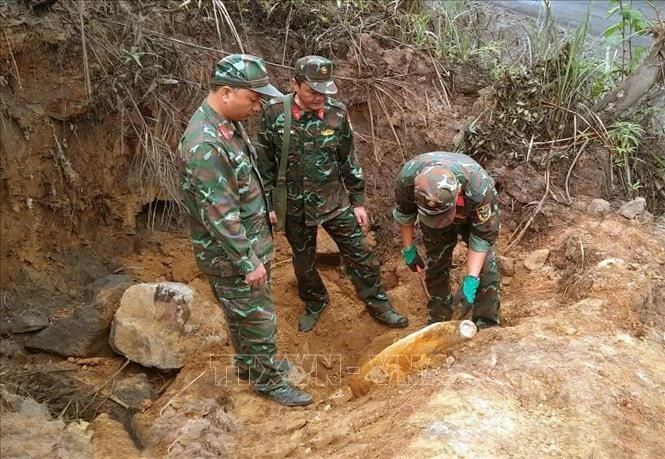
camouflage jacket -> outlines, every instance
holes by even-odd
[[[498,199],[493,180],[481,166],[471,158],[462,153],[432,152],[419,155],[407,162],[401,170],[398,177],[395,191],[396,197],[396,206],[393,212],[395,221],[403,225],[415,224],[418,211],[414,195],[414,179],[425,167],[433,165],[440,165],[449,169],[456,177],[462,188],[458,197],[454,225],[469,225],[469,249],[480,252],[487,252],[498,236],[499,228],[499,218]]]
[[[306,225],[317,225],[338,215],[350,204],[357,206],[365,202],[365,181],[356,157],[352,130],[345,105],[329,98],[322,109],[315,113],[302,110],[295,103],[291,94],[292,116],[286,179],[287,187],[287,215],[294,217],[304,217]],[[269,203],[271,193],[276,183],[284,133],[284,117],[283,100],[279,98],[270,101],[260,119],[258,140],[259,166]]]
[[[222,118],[205,101],[194,114],[179,144],[178,151],[181,165],[184,200],[190,224],[192,242],[197,263],[203,272],[223,277],[242,275],[252,271],[274,257],[274,243],[269,225],[260,177],[256,164],[255,153],[241,124]]]

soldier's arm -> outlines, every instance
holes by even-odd
[[[184,173],[188,175],[196,201],[198,216],[208,231],[220,244],[240,273],[244,275],[257,269],[262,263],[253,251],[251,243],[247,238],[245,229],[241,222],[239,205],[240,199],[235,167],[231,164],[226,153],[209,144],[199,144],[190,150],[190,158],[185,167]]]
[[[274,138],[274,128],[272,119],[268,111],[264,110],[261,115],[258,127],[258,133],[256,147],[258,158],[257,164],[266,196],[266,200],[268,207],[268,212],[272,211],[272,200],[271,196],[275,183],[278,165],[276,159],[276,155],[273,138]]]
[[[493,181],[490,177],[484,174],[479,174],[471,177],[466,193],[468,198],[467,202],[470,202],[470,226],[469,249],[478,252],[488,252],[497,239],[499,228],[499,219],[498,198]]]
[[[398,177],[395,189],[395,207],[393,210],[393,218],[400,226],[412,226],[415,224],[417,217],[417,206],[415,200],[413,180],[408,178]]]
[[[343,183],[349,194],[350,203],[354,206],[363,206],[365,199],[365,181],[362,169],[356,157],[353,133],[348,117],[348,112],[345,111],[340,131],[340,142],[337,150],[339,167]]]

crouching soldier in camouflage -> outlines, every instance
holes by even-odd
[[[260,178],[256,164],[256,154],[240,121],[260,112],[261,96],[276,96],[282,94],[269,84],[263,60],[255,56],[235,54],[224,58],[215,65],[212,75],[212,88],[207,98],[192,117],[179,145],[179,153],[182,169],[182,187],[191,230],[192,243],[197,264],[206,275],[226,317],[232,343],[236,353],[234,360],[241,377],[248,378],[258,394],[287,406],[307,405],[312,402],[311,396],[294,388],[281,374],[289,368],[288,361],[276,359],[276,317],[269,286],[270,262],[274,256],[274,245]]]
[[[363,205],[365,198],[365,181],[354,150],[353,133],[345,105],[327,96],[338,92],[332,77],[332,64],[330,60],[317,56],[308,56],[297,60],[292,84],[293,94],[270,101],[263,113],[259,127],[259,165],[269,202],[275,202],[271,218],[279,229],[282,225],[293,252],[293,264],[298,283],[299,295],[305,304],[305,313],[298,322],[300,331],[310,331],[327,305],[329,297],[315,265],[317,226],[321,225],[331,236],[341,251],[347,271],[359,296],[374,319],[390,327],[406,327],[409,321],[395,311],[382,286],[379,267],[361,227],[367,225],[368,217]]]
[[[396,190],[396,206],[393,213],[394,218],[399,225],[402,239],[404,261],[412,271],[419,272],[425,267],[413,240],[415,221],[419,221],[427,256],[426,283],[430,297],[428,303],[428,323],[450,320],[455,312],[455,319],[473,310],[472,318],[480,328],[499,324],[499,296],[500,276],[494,248],[499,229],[498,200],[493,180],[481,166],[468,156],[459,153],[433,152],[416,156],[404,165],[397,179]],[[466,270],[459,293],[453,297],[450,291],[450,273],[453,253],[459,234],[469,248],[466,263]],[[462,307],[456,309],[458,301]]]

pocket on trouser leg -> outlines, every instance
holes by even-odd
[[[272,373],[272,359],[276,352],[276,321],[273,302],[269,294],[269,288],[268,284],[258,287],[251,287],[245,283],[243,278],[225,285],[218,282],[215,286],[227,319],[233,343],[238,343],[236,360],[244,363],[249,367],[257,366],[255,373]]]

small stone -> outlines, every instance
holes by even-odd
[[[446,360],[446,364],[449,366],[451,366],[455,361],[455,357],[451,356],[448,356]]]
[[[610,205],[608,201],[601,199],[593,199],[586,209],[586,212],[591,215],[604,215],[610,211]]]
[[[505,286],[509,286],[512,282],[513,278],[511,277],[502,277],[501,280],[501,285]]]
[[[141,373],[128,376],[118,380],[113,390],[115,395],[122,401],[127,404],[130,410],[137,411],[157,397],[157,393],[150,383],[145,373]]]
[[[499,263],[500,273],[502,276],[511,277],[515,276],[515,259],[513,258],[502,256],[496,256]]]
[[[353,398],[353,395],[350,386],[343,386],[331,395],[329,399],[333,405],[338,406],[348,402]]]
[[[566,327],[565,332],[566,335],[571,336],[576,334],[577,332],[577,330],[573,327]]]
[[[642,214],[646,209],[646,201],[644,197],[639,197],[622,205],[619,210],[618,213],[624,217],[629,219],[633,219]]]
[[[543,267],[549,255],[550,251],[549,249],[540,249],[534,251],[527,255],[523,262],[524,266],[530,271],[534,271]]]
[[[625,263],[622,259],[616,258],[609,258],[603,260],[596,265],[600,268],[605,268],[616,267],[624,265]]]

